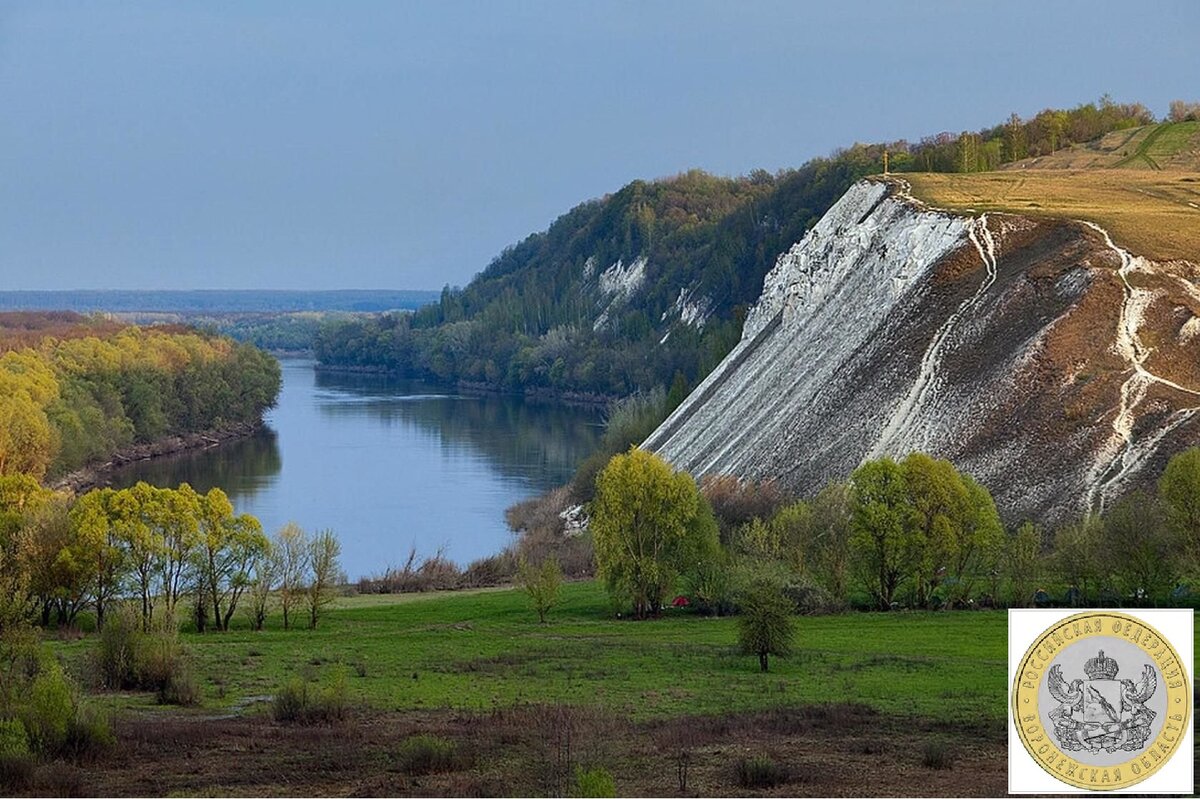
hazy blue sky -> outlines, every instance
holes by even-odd
[[[507,244],[544,227],[569,207],[640,177],[661,177],[695,166],[725,175],[796,165],[841,145],[982,127],[1018,113],[1094,100],[1106,91],[1121,102],[1142,101],[1160,115],[1173,97],[1200,99],[1200,2],[848,2],[570,2],[206,3],[3,3],[0,17],[0,288],[388,287],[423,288],[465,282]]]

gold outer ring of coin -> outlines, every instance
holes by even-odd
[[[1089,611],[1063,618],[1043,631],[1021,659],[1012,688],[1012,712],[1018,735],[1027,752],[1043,769],[1060,781],[1075,787],[1096,790],[1113,790],[1137,784],[1158,771],[1178,750],[1191,716],[1191,686],[1188,668],[1171,644],[1150,625],[1137,617],[1114,611]],[[1129,760],[1108,766],[1096,766],[1083,763],[1060,749],[1050,732],[1045,727],[1038,707],[1040,686],[1057,652],[1078,641],[1096,637],[1115,637],[1139,647],[1156,666],[1161,678],[1157,689],[1166,691],[1166,708],[1157,736]],[[1179,674],[1171,679],[1166,675],[1177,669]],[[1163,668],[1170,657],[1175,664]],[[1143,632],[1132,640],[1138,629]]]

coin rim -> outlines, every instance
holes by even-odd
[[[1164,644],[1180,666],[1184,678],[1182,688],[1175,690],[1183,692],[1184,708],[1181,726],[1187,731],[1192,709],[1190,676],[1188,666],[1180,657],[1172,642],[1141,617],[1119,611],[1105,610],[1093,610],[1063,617],[1046,627],[1037,635],[1020,660],[1012,684],[1011,721],[1028,756],[1044,771],[1060,782],[1073,787],[1101,791],[1120,790],[1137,784],[1155,774],[1173,758],[1181,747],[1184,735],[1179,735],[1170,751],[1162,760],[1133,779],[1114,785],[1097,785],[1068,778],[1047,767],[1044,761],[1033,752],[1020,723],[1018,707],[1021,694],[1021,679],[1027,662],[1048,635],[1066,624],[1092,617],[1111,617],[1133,622],[1145,628]],[[1040,712],[1038,692],[1045,675],[1044,670],[1032,697],[1040,726],[1047,737],[1047,741],[1060,755],[1079,761],[1061,749],[1051,738]],[[1102,624],[1100,632],[1076,637],[1075,642],[1099,636],[1121,638],[1105,631]],[[1140,753],[1124,762],[1104,767],[1110,769],[1120,768],[1125,769],[1140,758]],[[1152,654],[1140,644],[1130,642],[1153,659]],[[1168,689],[1168,713],[1169,700],[1173,693]]]

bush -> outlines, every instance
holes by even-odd
[[[397,753],[397,758],[400,768],[404,773],[416,776],[453,770],[456,765],[456,750],[454,742],[432,735],[420,734],[408,738],[401,745]]]
[[[11,718],[0,719],[0,759],[27,757],[30,753],[30,748],[25,726],[20,720]]]
[[[517,566],[517,560],[511,551],[507,550],[501,553],[473,561],[462,575],[462,585],[466,588],[473,588],[500,585],[510,582],[516,574]]]
[[[606,769],[597,767],[589,770],[577,769],[574,788],[571,795],[575,797],[617,797],[617,792],[613,775]]]
[[[107,715],[87,705],[80,704],[76,709],[76,713],[68,726],[65,740],[62,749],[65,755],[76,760],[86,759],[99,755],[113,746],[115,741]]]
[[[182,658],[177,661],[156,690],[156,697],[159,704],[182,706],[193,706],[199,704],[201,697],[200,688],[190,664],[187,660]]]
[[[98,648],[95,654],[95,673],[102,687],[114,690],[138,688],[139,654],[144,636],[138,615],[129,606],[123,606],[107,618],[100,635]]]
[[[805,615],[822,615],[843,612],[847,607],[846,603],[836,600],[831,592],[805,578],[800,578],[788,582],[783,588],[784,595],[792,602],[797,613]]]
[[[702,560],[683,576],[687,593],[697,611],[705,615],[728,615],[734,611],[735,607],[734,595],[735,589],[730,560],[727,554],[722,552],[712,558]]]
[[[719,524],[722,543],[730,544],[736,529],[756,519],[766,521],[790,501],[790,497],[772,480],[758,482],[742,480],[732,475],[708,475],[701,481],[700,490],[710,504]]]
[[[188,661],[186,649],[180,641],[174,624],[168,623],[150,632],[143,631],[140,619],[132,608],[124,607],[108,619],[101,632],[99,645],[94,656],[95,670],[102,687],[110,689],[135,689],[155,691],[159,704],[194,705],[200,701],[200,691]]]
[[[752,582],[743,592],[739,599],[738,638],[740,648],[744,653],[758,655],[761,672],[768,671],[768,655],[787,656],[790,652],[795,630],[791,617],[794,608],[791,600],[784,595],[779,585],[769,578],[761,578]]]
[[[344,680],[340,679],[326,688],[320,689],[299,678],[294,678],[275,694],[272,704],[272,716],[277,721],[287,723],[312,724],[332,723],[344,720],[348,714],[349,709]]]
[[[75,697],[57,661],[46,659],[40,665],[40,669],[29,690],[29,702],[23,713],[23,721],[30,748],[35,752],[52,755],[58,752],[66,741],[68,730],[75,715]]]
[[[951,768],[953,764],[953,755],[947,743],[939,739],[934,739],[927,742],[923,745],[921,763],[926,768],[936,770],[943,770]]]
[[[775,787],[787,782],[789,776],[787,768],[766,755],[760,755],[749,758],[742,758],[736,763],[735,771],[737,783],[742,787],[759,789]]]
[[[518,580],[521,587],[529,597],[532,607],[538,615],[540,623],[546,623],[547,614],[558,602],[558,595],[562,580],[562,573],[557,560],[552,557],[543,561],[540,566],[534,567],[525,559],[521,559],[518,574]]]
[[[32,783],[35,771],[35,760],[31,754],[0,755],[0,790],[6,795],[11,795],[28,789]]]

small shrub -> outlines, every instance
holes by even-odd
[[[501,553],[473,561],[462,575],[462,586],[468,588],[473,588],[500,585],[512,581],[517,571],[517,561],[511,550],[506,550]]]
[[[407,774],[416,776],[453,770],[456,765],[456,748],[454,742],[432,735],[420,734],[408,738],[401,745],[397,753],[397,758],[400,769]]]
[[[278,691],[272,700],[272,715],[276,721],[288,723],[311,724],[333,723],[343,720],[348,714],[349,708],[344,679],[340,679],[324,689],[318,688],[299,678],[293,678]]]
[[[922,749],[921,763],[926,768],[936,770],[943,770],[951,768],[953,764],[953,754],[946,742],[939,739],[934,739],[926,742]]]
[[[57,662],[47,658],[42,663],[40,669],[30,688],[28,705],[24,708],[23,721],[30,748],[36,752],[51,755],[58,752],[66,740],[68,729],[75,716],[75,701],[72,690]]]
[[[181,658],[174,665],[156,691],[156,697],[159,704],[182,706],[193,706],[199,704],[201,697],[199,684],[188,661]]]
[[[30,750],[28,738],[24,724],[20,720],[9,718],[0,720],[0,758],[24,757],[30,755]]]
[[[76,760],[83,760],[93,758],[112,748],[115,742],[108,716],[86,704],[82,704],[77,707],[75,715],[69,724],[62,749],[64,755]]]
[[[363,659],[358,659],[351,664],[357,677],[362,678],[366,678],[368,675],[368,668],[366,663]]]
[[[736,763],[735,771],[737,783],[742,787],[759,789],[776,787],[788,781],[788,771],[785,766],[764,755],[758,755],[748,758],[742,758]]]
[[[0,756],[0,791],[7,795],[11,795],[28,789],[32,783],[35,772],[36,764],[34,757],[27,753],[22,755],[17,754]]]
[[[123,606],[107,618],[100,635],[99,644],[95,654],[95,672],[101,687],[113,690],[128,689],[138,687],[139,654],[144,636],[139,618],[132,608]]]
[[[588,798],[595,797],[617,797],[617,792],[613,775],[606,769],[598,767],[586,770],[577,768],[574,787],[571,796]]]
[[[272,701],[272,715],[276,721],[285,722],[298,722],[303,719],[309,704],[309,687],[307,682],[298,678],[293,678],[276,693]]]
[[[526,559],[522,558],[519,565],[518,578],[519,585],[529,597],[531,605],[538,615],[540,623],[545,624],[548,612],[558,603],[558,596],[562,581],[562,573],[556,558],[548,557],[537,567],[533,566]]]
[[[767,578],[754,581],[743,593],[739,602],[741,613],[738,619],[738,640],[742,652],[758,655],[761,672],[768,671],[768,655],[786,656],[790,653],[795,630],[791,617],[794,606],[777,584]]]

